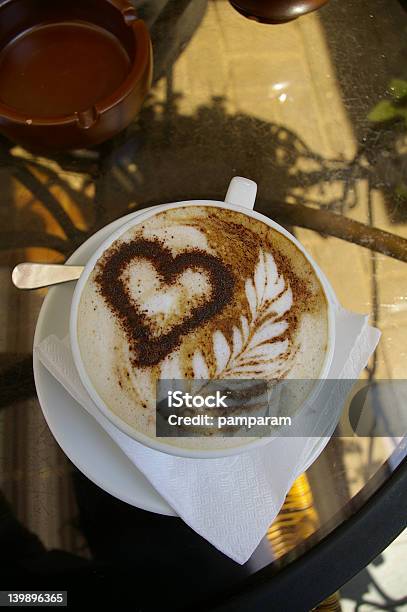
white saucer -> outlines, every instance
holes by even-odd
[[[91,416],[86,412],[54,378],[41,363],[34,353],[33,360],[34,376],[39,402],[46,421],[57,442],[74,465],[98,486],[117,498],[139,508],[168,516],[176,516],[174,511]],[[51,288],[42,305],[35,332],[34,347],[52,333],[63,340],[68,334],[70,307],[75,284],[71,282]],[[84,265],[95,250],[109,235],[123,224],[139,214],[136,212],[121,218],[100,230],[79,247],[66,263],[73,265]]]
[[[98,486],[115,497],[141,509],[169,516],[178,516],[175,512],[152,486],[144,476],[125,455],[111,438],[83,408],[78,404],[41,363],[34,351],[33,360],[34,376],[39,402],[46,421],[57,442],[74,465],[88,478]],[[34,338],[34,347],[51,334],[63,339],[68,335],[70,307],[75,284],[71,282],[60,285],[50,289],[44,301],[39,315]],[[138,211],[113,222],[100,230],[79,247],[66,263],[73,265],[84,265],[96,249],[111,233],[130,220],[136,217],[142,211]],[[330,438],[318,439],[304,459],[304,467],[298,471],[298,475],[307,469],[322,451]],[[335,293],[330,289],[332,299],[336,302]],[[161,207],[157,206],[155,210],[159,211]]]

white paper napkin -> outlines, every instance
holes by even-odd
[[[275,438],[267,446],[236,456],[217,459],[191,459],[174,457],[145,447],[118,430],[99,412],[83,386],[75,367],[69,345],[55,336],[49,336],[35,349],[41,362],[72,396],[81,405],[94,417],[167,502],[190,527],[225,554],[241,564],[245,563],[254,551],[283,504],[286,495],[296,477],[316,459],[335,428],[342,410],[342,402],[331,402],[321,412],[321,417],[328,418],[325,438]],[[329,377],[335,379],[357,379],[379,341],[381,332],[367,325],[367,317],[355,314],[338,307],[336,315],[336,336],[335,353]]]

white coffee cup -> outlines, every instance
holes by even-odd
[[[70,315],[70,341],[74,362],[82,382],[97,408],[111,423],[128,436],[150,448],[173,455],[194,458],[211,458],[222,457],[239,454],[264,445],[270,442],[271,438],[257,438],[240,446],[213,449],[209,450],[178,447],[153,438],[142,433],[131,427],[113,412],[108,407],[96,391],[88,375],[82,360],[77,331],[78,323],[78,313],[82,292],[90,275],[100,257],[112,244],[116,240],[132,227],[164,210],[188,206],[212,206],[239,212],[262,222],[288,238],[304,255],[311,265],[323,289],[326,298],[328,313],[328,343],[322,368],[318,379],[322,381],[327,377],[331,364],[334,350],[335,328],[334,308],[330,296],[330,289],[320,269],[297,239],[281,226],[267,217],[253,210],[257,191],[257,183],[242,177],[234,177],[229,186],[224,202],[207,200],[195,200],[172,203],[152,207],[141,211],[129,221],[125,223],[105,240],[94,253],[87,263],[76,285],[72,301]],[[316,388],[306,400],[307,405],[314,399],[317,393]]]

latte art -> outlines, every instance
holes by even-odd
[[[155,394],[157,379],[251,379],[318,378],[324,362],[328,340],[328,310],[325,295],[311,264],[289,239],[262,222],[238,212],[210,206],[188,206],[164,211],[129,229],[109,247],[98,261],[85,286],[80,300],[77,332],[82,359],[93,386],[109,409],[137,431],[155,438]],[[215,440],[196,438],[175,438],[165,441],[181,446],[212,448]],[[236,444],[233,438],[229,438],[228,445]]]
[[[293,305],[293,296],[290,286],[278,272],[273,256],[260,249],[259,260],[256,266],[253,279],[246,279],[245,290],[250,316],[241,315],[239,324],[234,326],[230,343],[221,331],[216,331],[213,338],[214,354],[217,365],[215,374],[215,378],[247,378],[280,379],[288,373],[290,363],[296,352],[294,341],[295,321],[290,321],[290,311]],[[209,370],[205,368],[203,355],[199,351],[194,355],[195,363],[194,378],[209,378]]]
[[[169,249],[160,244],[158,240],[135,239],[118,245],[107,255],[95,280],[106,303],[119,320],[126,334],[135,367],[157,365],[180,344],[182,337],[199,327],[218,313],[233,298],[234,276],[219,258],[198,249],[188,250],[173,256]],[[141,264],[151,260],[154,269],[147,270]],[[196,278],[200,273],[205,273],[207,278]],[[145,301],[140,303],[137,297],[137,292]]]

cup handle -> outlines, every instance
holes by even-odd
[[[231,180],[225,199],[225,203],[242,207],[253,210],[257,192],[257,184],[252,180],[242,177],[236,176]]]

